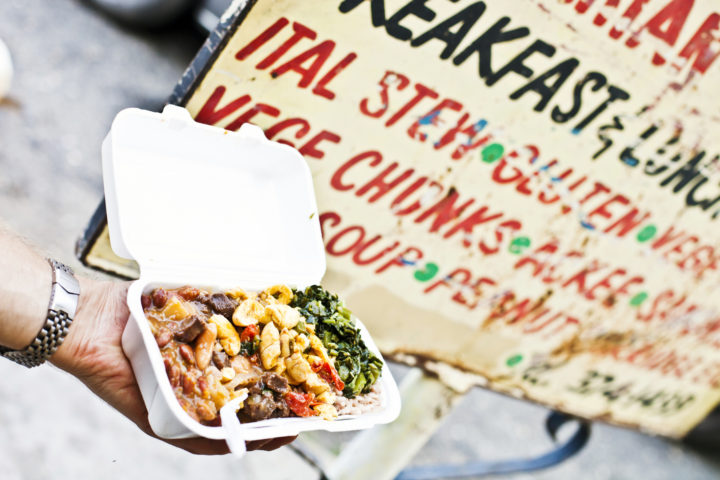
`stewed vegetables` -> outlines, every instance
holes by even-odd
[[[277,417],[300,416],[318,416],[330,420],[337,417],[339,408],[347,403],[337,401],[368,392],[379,376],[382,363],[365,346],[347,311],[338,299],[317,286],[308,288],[305,292],[295,292],[286,286],[278,285],[258,293],[235,289],[218,292],[187,286],[175,289],[157,288],[142,296],[142,306],[162,355],[170,384],[182,408],[193,418],[206,425],[220,425],[219,410],[229,401],[241,395],[248,395],[237,413],[241,421],[248,422]]]

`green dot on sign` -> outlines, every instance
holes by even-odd
[[[640,292],[631,298],[630,303],[631,306],[638,306],[644,302],[648,297],[648,294],[645,292]]]
[[[517,354],[508,358],[506,361],[507,366],[512,367],[516,365],[522,361],[523,357],[521,354]]]
[[[508,249],[511,253],[516,254],[520,254],[527,248],[531,246],[531,240],[527,237],[522,236],[514,238],[511,242]]]
[[[646,226],[638,233],[636,238],[640,242],[644,242],[649,240],[654,237],[657,232],[657,228],[652,224]]]
[[[430,262],[426,264],[424,270],[416,270],[414,273],[414,278],[419,281],[424,282],[428,281],[434,277],[438,273],[439,269],[438,265],[434,263]]]
[[[500,144],[494,143],[485,147],[481,152],[482,161],[486,163],[492,163],[496,161],[501,158],[504,152],[504,147]]]

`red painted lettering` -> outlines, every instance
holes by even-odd
[[[612,197],[601,204],[593,210],[588,213],[587,218],[591,219],[593,216],[598,215],[605,218],[612,218],[612,213],[606,208],[614,203],[620,203],[626,205],[630,203],[629,199],[623,195],[617,194]]]
[[[397,90],[400,91],[404,90],[410,83],[409,79],[405,75],[390,71],[386,71],[385,75],[380,81],[380,106],[376,111],[371,111],[369,105],[369,98],[364,98],[360,103],[360,110],[363,114],[373,118],[379,118],[388,110],[390,101],[389,98],[389,94],[390,82],[397,83]]]
[[[258,49],[283,29],[289,22],[286,18],[282,17],[264,31],[236,54],[235,58],[241,61],[247,58]]]
[[[398,162],[393,162],[384,170],[357,191],[356,196],[360,197],[374,188],[377,192],[368,199],[368,203],[372,203],[378,200],[408,178],[414,173],[414,169],[407,169],[393,180],[387,181],[387,177],[399,166]]]
[[[720,49],[713,47],[718,41],[715,34],[720,27],[720,14],[713,12],[704,22],[698,30],[679,53],[679,57],[689,61],[693,59],[692,68],[701,73],[705,73],[710,66],[717,58],[720,53]]]
[[[502,217],[504,213],[496,213],[490,214],[488,206],[483,206],[478,209],[459,222],[444,234],[442,238],[449,238],[459,232],[464,232],[465,234],[462,240],[464,246],[468,247],[472,244],[468,237],[472,234],[475,227],[477,226]]]
[[[226,91],[226,87],[222,86],[218,86],[205,103],[198,114],[194,119],[198,122],[210,125],[215,125],[248,103],[251,99],[250,95],[243,95],[233,100],[227,105],[219,109],[217,108],[221,99]]]
[[[318,145],[323,142],[329,142],[337,144],[341,141],[341,137],[335,133],[325,130],[323,130],[310,139],[307,143],[300,147],[299,152],[304,156],[318,159],[322,159],[326,155],[324,151],[319,149]]]
[[[334,212],[325,212],[319,215],[319,221],[321,229],[321,234],[324,239],[326,237],[325,226],[327,222],[332,226],[337,226],[341,221],[340,215]]]
[[[414,86],[416,90],[417,94],[386,121],[385,125],[389,127],[394,124],[402,118],[413,108],[420,103],[423,99],[428,98],[434,99],[438,97],[438,94],[430,88],[419,83]]]
[[[400,241],[395,241],[374,255],[368,258],[362,258],[363,253],[370,247],[382,238],[380,235],[376,235],[375,237],[357,246],[354,251],[352,258],[354,263],[361,266],[370,264],[376,262],[395,249],[400,245]]]
[[[435,204],[426,210],[414,220],[417,223],[421,223],[432,216],[435,217],[429,231],[436,232],[447,223],[459,217],[468,206],[475,202],[473,198],[466,201],[461,205],[456,208],[455,204],[459,197],[457,191],[451,188],[447,195]]]
[[[639,211],[637,208],[633,208],[632,210],[612,224],[604,230],[604,233],[612,233],[614,229],[619,229],[619,231],[614,233],[616,236],[621,238],[645,221],[651,216],[649,212],[644,213],[642,217],[639,216]]]
[[[270,72],[274,79],[290,71],[300,74],[300,79],[298,83],[298,87],[305,88],[309,86],[313,81],[321,68],[330,57],[335,47],[335,42],[330,40],[326,40],[302,53]],[[310,61],[310,65],[306,66],[304,65]]]
[[[339,168],[337,170],[332,177],[330,183],[333,188],[340,191],[346,191],[354,188],[356,184],[348,183],[350,184],[343,183],[343,177],[347,172],[349,170],[359,163],[364,161],[370,158],[370,166],[374,167],[380,164],[382,160],[382,155],[377,151],[366,151],[368,152],[363,152],[355,156],[349,160]]]
[[[478,245],[480,251],[486,255],[490,255],[498,252],[502,243],[504,230],[519,231],[522,229],[522,223],[517,220],[508,220],[501,223],[495,231],[494,233],[496,242],[496,246],[490,246],[483,240],[480,241]]]
[[[350,226],[352,227],[347,227],[339,232],[337,234],[330,238],[326,245],[326,251],[330,254],[336,256],[341,256],[350,252],[363,242],[365,234],[365,229],[361,226]],[[341,249],[337,248],[337,243],[343,240],[348,234],[350,239],[349,245]],[[355,239],[353,239],[353,235],[357,235]]]
[[[305,119],[299,118],[288,118],[290,119],[283,120],[277,123],[265,130],[266,137],[269,139],[273,139],[276,135],[286,129],[299,125],[300,127],[294,135],[296,139],[299,139],[306,135],[310,130],[310,124]],[[281,139],[278,142],[286,144],[294,148],[294,143]]]
[[[318,82],[312,91],[315,94],[331,100],[335,98],[336,94],[327,88],[328,84],[352,63],[357,58],[357,54],[351,53],[346,56],[326,73]]]
[[[305,26],[297,22],[293,22],[293,28],[294,32],[292,36],[280,45],[276,50],[271,53],[264,59],[256,65],[257,69],[262,70],[271,66],[301,40],[304,38],[314,40],[317,36],[316,32]]]
[[[427,133],[421,132],[419,130],[422,125],[426,125],[428,124],[435,125],[439,124],[441,112],[445,109],[450,109],[456,111],[460,111],[463,107],[461,103],[451,99],[444,99],[416,121],[408,128],[407,133],[410,138],[419,140],[420,142],[424,142],[427,138]]]
[[[280,110],[273,106],[262,103],[257,103],[257,104],[237,118],[226,127],[227,130],[236,131],[245,123],[249,122],[260,113],[263,113],[272,117],[278,117],[280,113]]]

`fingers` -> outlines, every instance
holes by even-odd
[[[246,447],[248,451],[262,450],[265,445],[269,443],[269,442],[274,439],[261,439],[263,440],[247,441],[246,443]]]
[[[147,419],[147,412],[145,416],[135,421],[136,425],[145,433],[150,436],[193,454],[202,455],[224,455],[230,452],[229,448],[224,440],[214,440],[197,437],[185,439],[165,439],[156,435],[152,430]]]
[[[281,437],[269,439],[247,442],[247,448],[249,451],[256,450],[261,450],[270,451],[275,450],[294,441],[298,436],[291,436],[289,437]]]
[[[201,438],[189,438],[191,439],[169,440],[164,440],[165,442],[194,454],[203,455],[223,455],[230,452],[225,441],[221,440],[212,440]],[[289,437],[283,437],[246,442],[248,451],[259,450],[272,451],[290,443],[296,439],[296,435]]]
[[[194,454],[201,455],[224,455],[230,452],[229,448],[224,440],[213,440],[201,438],[188,438],[190,439],[170,440],[164,439],[165,442]]]

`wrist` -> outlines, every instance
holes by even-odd
[[[45,322],[48,309],[52,280],[52,270],[47,260],[28,251],[22,251],[17,253],[21,259],[21,266],[18,272],[10,278],[6,278],[0,294],[0,304],[4,306],[0,311],[0,345],[16,350],[21,350],[28,346],[36,337]],[[7,266],[0,261],[2,268]]]
[[[98,363],[98,358],[104,351],[104,343],[110,339],[102,338],[99,332],[103,330],[98,322],[115,322],[122,318],[123,311],[127,311],[125,304],[126,284],[117,282],[97,281],[88,278],[78,277],[81,292],[75,317],[64,342],[49,360],[54,365],[75,375],[81,377],[91,374],[94,366]]]

